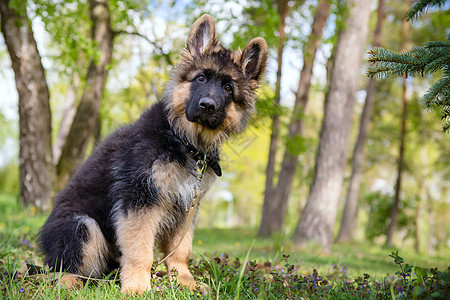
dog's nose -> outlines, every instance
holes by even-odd
[[[215,101],[212,98],[208,97],[203,97],[205,98],[201,98],[199,102],[199,106],[200,106],[202,110],[204,110],[208,112],[213,112],[217,109]]]

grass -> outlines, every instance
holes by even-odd
[[[421,299],[427,297],[448,297],[450,282],[448,268],[448,252],[434,257],[416,253],[409,249],[401,249],[400,253],[402,257],[395,253],[395,249],[367,243],[335,244],[328,254],[313,246],[299,248],[289,242],[288,238],[282,235],[266,239],[256,239],[256,230],[250,228],[214,229],[198,228],[193,243],[193,251],[190,268],[196,279],[209,285],[211,291],[206,295],[192,293],[165,277],[154,276],[152,280],[152,290],[143,296],[153,299],[252,299],[256,298],[281,299],[390,299],[406,298]],[[107,299],[140,298],[136,295],[124,297],[121,293],[119,280],[111,280],[118,274],[111,274],[102,281],[88,280],[80,281],[81,286],[70,290],[52,280],[53,274],[47,271],[34,277],[27,277],[25,262],[42,267],[42,258],[36,248],[36,234],[47,217],[30,209],[22,208],[13,197],[0,195],[0,295],[5,299],[45,299],[52,298],[75,299]],[[442,273],[431,268],[437,268],[441,271],[448,270]]]

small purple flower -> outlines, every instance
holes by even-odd
[[[21,293],[24,293],[24,288],[22,288],[18,291]]]

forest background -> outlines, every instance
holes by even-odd
[[[1,1],[0,75],[0,197],[32,208],[29,213],[49,213],[55,194],[101,139],[123,124],[133,122],[145,108],[160,99],[171,68],[184,46],[190,24],[203,13],[209,13],[216,20],[217,32],[224,45],[234,48],[241,47],[254,36],[263,36],[269,44],[270,56],[266,82],[261,86],[257,101],[258,113],[247,132],[223,146],[222,162],[224,174],[202,202],[198,223],[199,228],[253,228],[260,238],[280,234],[296,244],[317,243],[327,249],[337,241],[358,241],[412,248],[431,255],[448,253],[450,241],[450,144],[437,111],[424,109],[420,98],[442,73],[417,77],[369,79],[365,73],[369,66],[367,50],[375,46],[381,46],[398,52],[429,41],[445,41],[450,33],[449,4],[445,0],[408,24],[403,17],[416,1],[360,1],[320,0],[288,1],[282,0],[240,1],[168,1],[94,0],[86,1]],[[22,24],[20,31],[8,33],[8,20]],[[17,54],[25,49],[29,60]],[[5,227],[5,221],[0,221],[0,230]],[[370,100],[374,107],[367,107]]]

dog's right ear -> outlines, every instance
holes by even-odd
[[[188,39],[187,44],[187,50],[194,56],[199,56],[201,55],[213,47],[218,43],[217,37],[215,31],[215,25],[213,20],[211,16],[207,14],[204,14],[195,22],[191,28]]]

